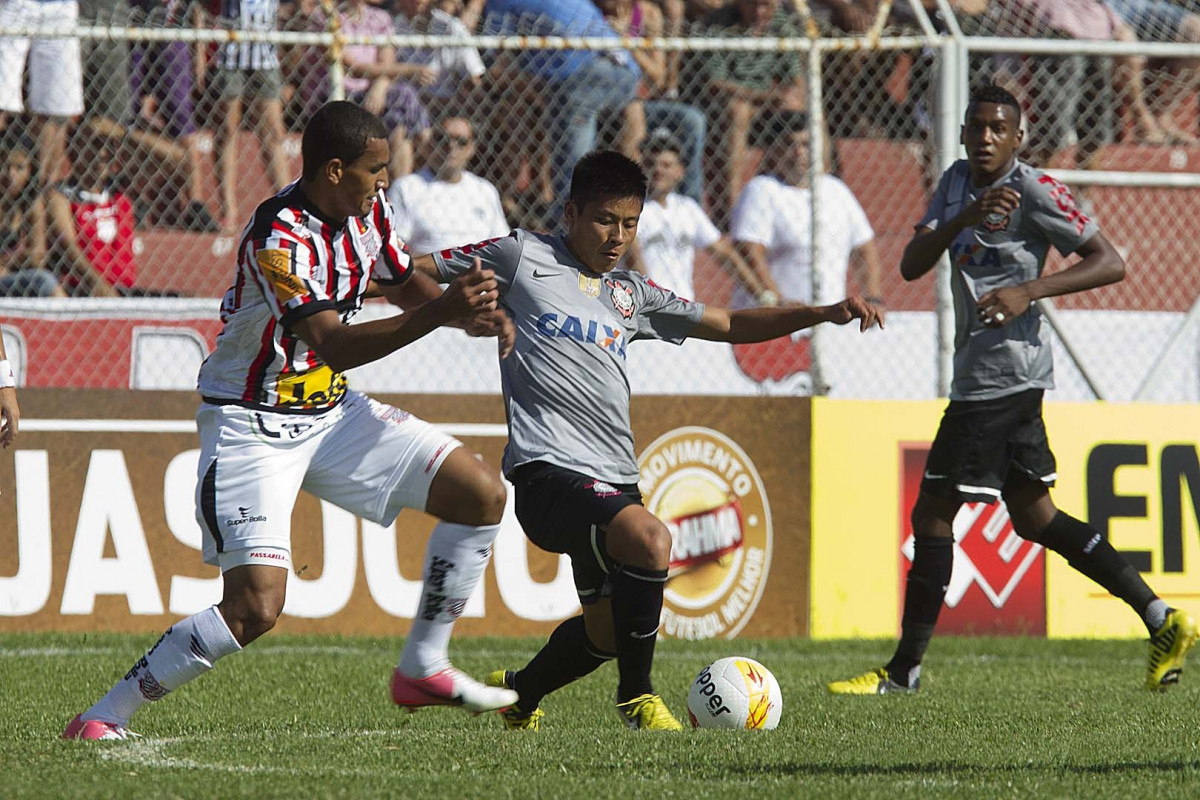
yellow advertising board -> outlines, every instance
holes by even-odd
[[[817,399],[813,401],[810,630],[814,637],[895,636],[899,627],[909,509],[919,483],[919,464],[937,429],[945,402],[884,402]],[[1058,483],[1052,494],[1057,507],[1091,523],[1144,574],[1147,581],[1167,603],[1200,612],[1200,457],[1200,407],[1047,403],[1044,414],[1051,444],[1058,461]],[[955,522],[956,546],[955,573],[938,629],[947,632],[1025,632],[1058,637],[1144,637],[1142,622],[1120,601],[1072,569],[1064,560],[1014,536],[1002,505],[965,507]],[[996,621],[1017,616],[1020,623],[1004,629]]]

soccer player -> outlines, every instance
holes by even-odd
[[[651,686],[651,668],[671,548],[669,529],[642,506],[630,419],[626,351],[632,339],[659,339],[679,343],[689,336],[724,342],[757,342],[825,322],[844,324],[859,318],[862,331],[882,322],[882,312],[856,297],[823,307],[796,306],[729,311],[686,300],[635,272],[615,269],[637,233],[648,183],[638,164],[613,150],[587,154],[575,167],[564,212],[566,235],[541,235],[518,229],[505,237],[415,258],[416,266],[445,282],[469,274],[476,259],[494,273],[504,305],[516,325],[515,355],[500,364],[510,433],[502,467],[515,487],[515,511],[529,539],[547,551],[569,554],[583,614],[563,622],[523,671],[492,673],[487,683],[517,690],[521,701],[504,715],[507,728],[537,728],[542,714],[538,707],[543,696],[616,657],[619,675],[616,707],[631,728],[679,730],[680,725]]]
[[[348,388],[343,371],[381,358],[445,324],[465,325],[469,333],[500,335],[502,356],[512,347],[512,323],[496,308],[497,282],[490,272],[470,267],[442,293],[435,282],[415,271],[394,232],[390,208],[383,195],[389,158],[387,130],[379,118],[348,102],[333,102],[315,112],[302,139],[303,177],[259,206],[242,236],[234,282],[222,301],[223,329],[198,378],[202,402],[197,417],[200,440],[196,516],[203,532],[205,561],[221,567],[225,589],[220,603],[173,625],[104,697],[68,725],[64,739],[125,739],[130,716],[148,701],[154,701],[210,670],[216,661],[241,649],[272,628],[284,605],[290,558],[290,518],[299,488],[384,526],[403,508],[420,509],[440,519],[427,545],[423,597],[392,681],[392,699],[401,706],[456,705],[478,712],[510,706],[517,695],[476,682],[450,666],[446,650],[453,624],[483,574],[507,497],[502,480],[454,439],[404,411],[374,401]],[[369,283],[376,283],[387,298],[407,311],[403,315],[351,326]]]
[[[1043,392],[1053,386],[1051,352],[1036,299],[1084,291],[1124,279],[1123,260],[1093,222],[1077,208],[1067,187],[1014,157],[1022,141],[1021,110],[1013,95],[994,85],[975,91],[968,106],[961,137],[968,156],[943,173],[929,208],[902,256],[901,273],[907,281],[922,277],[949,249],[957,327],[951,398],[929,454],[918,499],[911,514],[916,549],[906,586],[901,639],[888,664],[828,687],[835,694],[868,695],[918,691],[922,660],[936,623],[952,572],[953,546],[952,523],[963,502],[1005,502],[1016,534],[1061,554],[1070,565],[1125,602],[1143,619],[1150,633],[1150,657],[1145,683],[1147,689],[1160,690],[1178,681],[1186,653],[1195,641],[1196,626],[1188,614],[1171,608],[1150,589],[1139,574],[1095,528],[1055,508],[1047,489],[1056,481],[1056,463],[1047,441],[1042,414]],[[1043,266],[1050,247],[1081,258],[1064,270],[1043,277]]]

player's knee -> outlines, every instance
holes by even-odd
[[[642,525],[636,534],[638,549],[641,554],[641,563],[635,563],[634,566],[655,569],[667,569],[669,564],[672,541],[670,533],[666,526],[656,519],[651,518]]]
[[[219,608],[231,632],[243,647],[268,632],[274,627],[284,605],[284,597],[282,593],[266,592],[257,592],[223,600]]]
[[[497,525],[501,521],[507,500],[507,490],[503,482],[498,475],[489,473],[486,477],[479,482],[476,492],[474,513],[476,520],[474,524],[481,525]]]

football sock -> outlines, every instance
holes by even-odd
[[[1157,599],[1152,589],[1145,583],[1140,574],[1095,528],[1063,512],[1059,511],[1037,539],[1039,543],[1063,556],[1073,568],[1091,579],[1132,607],[1144,621],[1152,635],[1158,627],[1151,624],[1150,616],[1158,617],[1158,606],[1152,616],[1149,606]],[[1165,621],[1165,610],[1161,616]]]
[[[521,697],[516,707],[519,712],[530,713],[536,709],[544,696],[592,672],[615,655],[595,646],[587,635],[583,615],[563,621],[553,632],[545,645],[524,668],[513,675],[512,687]]]
[[[1165,601],[1155,598],[1147,607],[1143,615],[1144,620],[1149,630],[1153,633],[1158,631],[1166,621],[1166,617],[1172,610]]]
[[[907,577],[902,624],[902,634],[893,658],[885,667],[891,679],[901,685],[908,686],[911,678],[916,678],[919,672],[913,672],[920,664],[933,634],[952,573],[954,541],[952,537],[917,537],[914,542],[914,558]]]
[[[133,714],[147,702],[158,700],[171,691],[209,671],[218,659],[242,649],[215,605],[175,624],[164,633],[157,642],[104,697],[81,715],[84,720],[100,720],[126,726]]]
[[[616,569],[612,576],[612,611],[617,650],[619,678],[617,702],[625,702],[642,694],[652,693],[651,670],[663,603],[663,593],[667,577],[667,570],[656,570],[624,565]]]
[[[483,575],[490,557],[492,544],[499,531],[500,525],[472,526],[441,522],[435,528],[426,547],[423,589],[421,603],[402,651],[398,666],[401,674],[411,678],[425,678],[449,667],[448,646],[454,624]]]

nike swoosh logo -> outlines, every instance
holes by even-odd
[[[533,277],[538,278],[549,277],[554,275],[556,273],[548,272],[539,272],[536,268],[533,272]]]
[[[926,480],[927,479],[933,480],[944,479],[950,476],[941,474],[933,474],[927,471],[926,471],[923,476]]]

